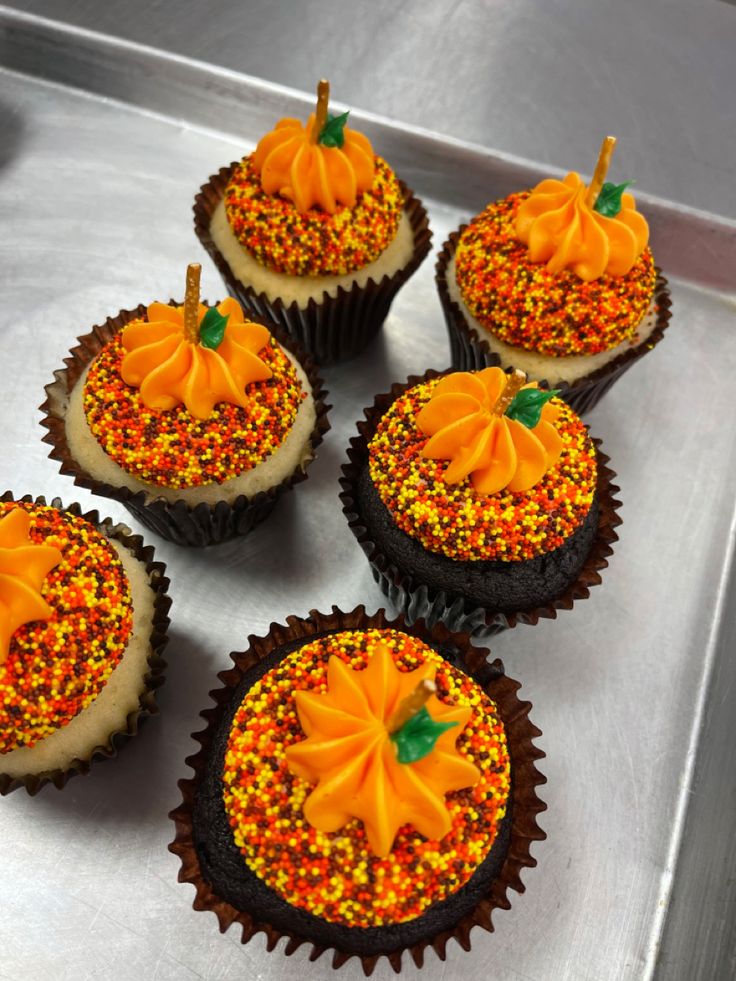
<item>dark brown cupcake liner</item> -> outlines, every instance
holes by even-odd
[[[365,348],[382,326],[396,293],[417,269],[430,250],[431,240],[427,214],[421,202],[403,182],[399,182],[405,201],[404,209],[410,221],[414,237],[414,252],[408,264],[390,276],[385,275],[378,283],[371,279],[363,286],[355,284],[348,290],[338,286],[337,296],[324,295],[320,303],[311,298],[306,308],[300,308],[296,302],[286,305],[279,299],[272,300],[239,281],[211,238],[210,224],[213,213],[223,196],[233,170],[240,162],[236,161],[212,176],[196,196],[194,207],[194,223],[196,235],[215,263],[229,292],[253,315],[266,317],[280,325],[323,365],[338,363],[355,357]]]
[[[125,743],[135,734],[146,717],[157,714],[156,691],[164,682],[166,663],[162,656],[167,640],[171,600],[167,593],[169,584],[164,563],[156,561],[153,547],[144,545],[142,537],[134,534],[125,524],[115,524],[108,518],[101,519],[98,511],[83,512],[79,504],[75,503],[65,507],[58,497],[49,502],[51,507],[82,518],[94,526],[107,538],[120,542],[139,562],[144,563],[149,583],[155,594],[150,640],[151,651],[147,659],[148,669],[143,679],[145,687],[139,698],[138,708],[127,715],[125,729],[111,732],[104,744],[92,746],[85,758],[74,758],[65,769],[56,768],[15,778],[2,772],[2,756],[0,756],[0,795],[6,795],[22,786],[33,797],[45,784],[52,783],[60,790],[74,775],[87,774],[94,762],[114,757]],[[16,501],[43,506],[47,503],[44,496],[33,498],[30,494],[18,499],[11,491],[6,491],[0,498],[1,502]]]
[[[54,373],[55,381],[45,388],[47,399],[40,408],[45,414],[41,423],[48,431],[42,440],[53,447],[48,456],[60,463],[60,472],[73,477],[76,484],[102,496],[118,500],[146,527],[175,544],[198,547],[221,543],[247,534],[270,513],[277,501],[284,492],[307,478],[306,469],[314,458],[315,451],[330,427],[327,414],[331,407],[324,402],[327,394],[313,361],[294,340],[287,336],[275,325],[262,318],[258,318],[273,334],[279,343],[294,354],[308,377],[315,405],[316,421],[310,438],[311,456],[290,475],[277,485],[250,498],[242,494],[232,502],[202,503],[192,506],[182,500],[171,502],[161,496],[156,497],[156,488],[135,492],[126,487],[118,487],[98,480],[82,468],[73,457],[67,441],[65,423],[69,396],[81,375],[102,349],[128,322],[146,314],[146,306],[140,305],[134,309],[121,311],[81,337],[64,362],[66,367]]]
[[[656,313],[655,327],[645,341],[625,351],[608,363],[572,383],[558,382],[553,386],[560,391],[560,396],[580,415],[593,409],[612,386],[628,369],[656,346],[662,338],[671,318],[671,298],[667,281],[658,267],[654,294]],[[450,297],[447,281],[447,267],[455,252],[458,240],[467,225],[463,225],[452,233],[438,256],[435,277],[449,335],[452,365],[458,370],[477,370],[490,366],[498,366],[506,370],[516,366],[503,363],[499,355],[491,350],[489,345],[468,322],[459,305]]]
[[[614,529],[623,521],[617,513],[622,504],[614,495],[621,489],[612,482],[616,475],[607,465],[610,459],[601,449],[601,440],[593,439],[597,456],[597,498],[599,509],[598,528],[586,560],[576,580],[553,602],[514,612],[504,612],[476,605],[461,595],[434,589],[423,582],[410,571],[391,561],[372,539],[358,506],[357,480],[368,459],[368,445],[380,419],[395,400],[410,387],[447,373],[430,370],[421,376],[410,376],[406,383],[393,384],[390,392],[376,396],[373,406],[364,410],[365,419],[358,422],[358,436],[351,439],[348,451],[348,461],[342,468],[340,497],[349,526],[367,557],[375,580],[384,594],[411,622],[421,617],[430,626],[442,621],[450,630],[467,632],[474,637],[488,636],[519,623],[536,624],[540,618],[556,619],[558,610],[570,610],[576,601],[588,598],[591,588],[601,582],[600,571],[608,566],[608,558],[613,552],[612,544],[619,539]]]
[[[401,615],[391,621],[383,610],[368,616],[363,605],[346,614],[333,605],[331,614],[312,610],[306,620],[290,615],[285,625],[273,623],[265,637],[249,636],[247,651],[230,654],[235,666],[217,675],[223,686],[209,693],[216,706],[200,713],[207,727],[193,736],[201,748],[185,761],[194,771],[194,777],[178,781],[184,801],[169,814],[176,826],[176,836],[169,848],[182,862],[177,880],[195,885],[194,909],[214,911],[222,933],[235,922],[241,925],[243,944],[260,932],[265,933],[267,949],[271,952],[284,936],[288,939],[283,951],[288,957],[305,943],[312,943],[310,961],[315,961],[327,950],[333,950],[332,968],[339,968],[353,957],[359,957],[366,977],[372,973],[378,961],[385,957],[398,974],[405,950],[419,968],[423,965],[426,948],[431,947],[444,962],[448,942],[453,938],[467,951],[471,948],[470,935],[474,925],[493,932],[492,914],[495,909],[510,909],[509,890],[525,891],[520,872],[537,865],[530,852],[531,842],[547,839],[537,822],[537,815],[547,807],[536,794],[536,788],[547,781],[535,765],[545,754],[532,743],[542,732],[528,719],[532,704],[517,697],[520,683],[506,677],[501,660],[488,661],[489,650],[472,647],[468,634],[452,634],[441,623],[430,629],[421,620],[409,626]],[[404,631],[432,644],[454,650],[461,668],[469,672],[495,702],[506,730],[512,765],[513,801],[511,835],[506,857],[498,877],[490,883],[486,894],[471,912],[461,917],[454,928],[429,937],[410,947],[366,956],[319,945],[307,936],[282,931],[259,919],[259,910],[239,910],[220,898],[203,878],[193,838],[193,805],[197,787],[206,769],[213,734],[233,694],[246,672],[277,648],[300,639],[306,643],[318,636],[347,629],[390,628]]]

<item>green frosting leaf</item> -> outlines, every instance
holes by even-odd
[[[604,183],[594,205],[594,210],[606,217],[613,218],[619,213],[622,207],[622,194],[634,181],[626,181],[618,185],[608,182]]]
[[[506,416],[519,422],[527,428],[533,429],[539,422],[544,405],[553,397],[559,394],[559,390],[546,391],[533,388],[526,388],[521,390],[516,394],[505,413]]]
[[[400,763],[412,763],[422,759],[432,751],[440,735],[447,730],[458,724],[454,722],[439,722],[432,719],[426,708],[422,707],[419,711],[406,722],[397,732],[393,733],[390,737],[397,747],[397,758]]]
[[[329,148],[342,148],[345,140],[344,127],[347,121],[349,114],[349,110],[338,116],[334,116],[328,112],[327,121],[319,134],[318,143]]]
[[[229,314],[223,315],[214,307],[208,310],[200,322],[199,331],[199,338],[202,346],[212,349],[217,349],[223,340],[227,324],[229,318]]]

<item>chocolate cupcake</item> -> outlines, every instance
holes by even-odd
[[[604,142],[593,180],[587,188],[577,173],[570,173],[563,181],[546,179],[534,188],[493,203],[450,237],[439,256],[436,279],[450,337],[453,366],[465,370],[495,365],[522,369],[532,379],[552,384],[579,413],[593,408],[618,377],[659,342],[670,319],[670,293],[647,245],[649,228],[626,190],[628,182],[616,185],[604,181],[615,140],[609,136]]]
[[[324,365],[357,356],[382,326],[396,292],[417,268],[430,249],[431,238],[425,209],[382,158],[376,155],[366,136],[346,126],[347,112],[335,117],[328,113],[329,84],[319,82],[317,109],[304,126],[296,119],[283,119],[260,140],[253,154],[213,175],[195,199],[195,232],[215,262],[231,294],[253,315],[265,315],[283,327]]]
[[[528,721],[529,704],[517,700],[518,683],[506,679],[500,661],[487,664],[488,651],[471,647],[468,636],[387,619],[383,611],[369,617],[362,606],[350,614],[312,612],[306,621],[290,616],[286,626],[273,625],[266,638],[251,637],[249,651],[232,655],[234,667],[220,675],[223,687],[211,693],[217,706],[203,713],[208,727],[196,735],[202,749],[190,760],[195,776],[180,782],[184,802],[171,813],[178,831],[170,849],[183,860],[179,879],[196,885],[195,908],[215,911],[222,931],[235,921],[242,925],[244,943],[260,930],[267,935],[269,950],[285,935],[287,955],[304,943],[313,943],[312,959],[332,947],[334,968],[357,955],[368,975],[383,956],[399,971],[404,950],[421,966],[428,945],[444,959],[446,944],[453,935],[468,950],[471,927],[479,925],[490,931],[493,908],[509,908],[508,889],[523,890],[519,870],[536,864],[529,851],[530,841],[545,838],[535,820],[543,808],[535,789],[543,780],[534,763],[542,754],[531,742],[540,732]]]
[[[213,544],[248,532],[271,511],[282,492],[301,480],[328,425],[322,384],[310,359],[294,351],[291,339],[282,344],[268,326],[245,320],[237,302],[230,297],[211,309],[199,302],[199,265],[189,266],[185,305],[156,303],[120,313],[84,336],[46,390],[45,441],[54,446],[51,455],[75,481],[97,493],[120,500],[141,522],[174,543],[199,546]]]
[[[164,565],[153,561],[153,550],[124,526],[100,520],[97,512],[82,514],[78,504],[66,508],[56,499],[47,507],[44,498],[15,500],[9,491],[0,500],[0,793],[5,794],[22,786],[32,795],[50,781],[60,789],[73,774],[87,772],[94,759],[113,756],[123,739],[136,733],[140,718],[157,712],[154,691],[162,684],[169,603]]]
[[[527,383],[522,371],[508,375],[494,366],[475,373],[428,373],[377,397],[351,442],[341,481],[343,509],[384,593],[410,618],[423,617],[431,623],[442,619],[450,628],[482,634],[521,622],[534,623],[588,596],[590,586],[598,583],[620,521],[607,459],[576,414],[557,394]]]

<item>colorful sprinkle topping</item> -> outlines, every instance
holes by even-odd
[[[516,237],[515,224],[520,205],[529,198],[530,192],[522,192],[491,204],[461,233],[456,252],[456,278],[464,301],[473,315],[484,328],[506,343],[552,357],[598,354],[634,337],[652,299],[656,277],[651,251],[646,247],[626,275],[615,277],[605,275],[586,283],[570,270],[553,273],[542,263],[532,261],[527,246]]]
[[[412,920],[462,887],[489,853],[504,815],[510,787],[510,766],[505,733],[494,704],[471,678],[454,668],[420,640],[395,631],[393,630],[348,631],[315,640],[288,656],[251,688],[235,716],[226,752],[223,778],[225,806],[236,843],[249,867],[288,903],[331,922],[367,928]],[[441,842],[426,839],[407,823],[399,832],[389,855],[381,859],[370,849],[362,823],[355,818],[335,833],[315,831],[304,819],[303,806],[313,786],[290,772],[285,759],[285,749],[305,738],[297,714],[294,691],[327,692],[327,662],[333,654],[355,671],[366,667],[380,641],[388,645],[399,669],[410,672],[425,664],[436,666],[437,698],[449,705],[470,707],[473,713],[457,739],[458,752],[480,770],[480,780],[472,787],[446,796],[452,827]]]
[[[125,651],[132,627],[132,601],[128,581],[116,552],[103,535],[83,519],[49,507],[11,502],[0,503],[0,516],[21,507],[31,516],[30,541],[61,550],[62,561],[48,573],[40,592],[52,611],[50,619],[23,624],[12,636],[7,660],[0,667],[0,754],[24,746],[31,746],[72,720],[98,696]]]
[[[119,466],[138,479],[157,486],[183,488],[223,482],[253,468],[273,453],[282,443],[292,428],[301,401],[306,397],[293,365],[279,346],[270,341],[258,355],[272,373],[268,380],[249,383],[244,390],[248,405],[242,407],[223,402],[216,404],[211,414],[204,420],[195,419],[183,406],[168,410],[149,409],[144,405],[139,391],[126,384],[119,375],[125,352],[117,336],[102,351],[90,368],[84,391],[84,409],[89,427],[103,449]]]
[[[557,398],[547,404],[559,411],[555,426],[563,445],[559,458],[534,487],[524,492],[501,491],[492,495],[478,494],[468,478],[455,485],[446,484],[442,476],[446,463],[423,456],[428,437],[417,426],[416,415],[428,403],[439,380],[434,379],[408,390],[393,403],[379,422],[369,446],[369,472],[375,488],[400,529],[431,551],[459,560],[513,561],[530,559],[559,547],[582,524],[591,506],[596,486],[597,467],[595,449],[583,423],[567,405]]]
[[[225,204],[229,223],[240,244],[260,263],[275,272],[298,276],[342,275],[361,269],[377,258],[388,246],[396,235],[403,206],[403,197],[397,179],[387,164],[379,157],[375,157],[375,173],[371,187],[359,196],[354,207],[338,206],[333,214],[314,208],[302,214],[293,203],[280,196],[265,194],[253,166],[252,157],[247,157],[234,171],[225,192]]]

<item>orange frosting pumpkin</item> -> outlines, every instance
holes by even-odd
[[[559,409],[548,403],[543,406],[539,423],[531,429],[504,414],[518,390],[538,388],[536,383],[523,384],[525,377],[521,371],[509,377],[499,367],[489,367],[477,373],[459,372],[448,375],[439,381],[429,402],[421,409],[416,418],[417,426],[430,438],[421,451],[426,458],[451,461],[442,476],[446,483],[457,484],[470,475],[475,491],[488,496],[508,487],[509,491],[524,491],[533,487],[559,458],[563,443],[554,425]]]
[[[437,666],[426,664],[410,672],[399,671],[387,646],[380,643],[365,669],[357,672],[333,655],[327,666],[328,692],[295,691],[298,718],[308,738],[286,749],[287,764],[297,776],[317,785],[304,804],[304,818],[319,831],[335,832],[356,817],[363,822],[369,844],[378,857],[387,855],[401,826],[410,823],[427,838],[439,840],[450,831],[451,822],[444,795],[476,784],[480,771],[456,750],[455,741],[472,714],[472,708],[448,705],[431,695],[425,706],[433,721],[453,725],[439,735],[432,751],[414,763],[400,763],[389,726],[397,709],[424,681],[433,681]]]
[[[49,618],[53,611],[40,592],[44,580],[50,571],[62,561],[61,550],[51,546],[33,544],[30,539],[30,515],[24,510],[16,507],[0,520],[0,664],[4,663],[9,653],[10,640],[14,632],[25,623]]]
[[[207,419],[215,404],[222,401],[245,407],[248,401],[244,389],[250,382],[268,379],[273,373],[257,355],[270,339],[269,331],[262,325],[245,321],[239,304],[233,298],[227,298],[215,307],[218,313],[228,318],[223,337],[216,349],[203,345],[198,335],[193,336],[185,327],[185,306],[171,306],[161,303],[152,303],[147,310],[147,320],[136,320],[126,326],[121,337],[126,353],[121,366],[121,376],[127,384],[140,389],[141,399],[148,408],[169,411],[182,403],[196,419]],[[209,309],[200,303],[195,308],[198,328]]]
[[[612,218],[599,214],[588,201],[588,188],[577,173],[569,173],[563,181],[547,179],[538,184],[519,208],[515,228],[518,238],[528,246],[531,262],[547,262],[547,269],[554,274],[569,268],[587,283],[605,274],[616,277],[627,274],[646,247],[648,240],[648,225],[642,215],[637,212],[633,196],[623,192],[621,210]]]
[[[358,196],[372,186],[375,170],[373,149],[368,139],[360,133],[347,127],[339,127],[338,142],[330,139],[330,145],[321,142],[327,120],[327,102],[330,86],[321,81],[318,91],[318,106],[305,125],[295,118],[285,118],[279,121],[274,129],[260,140],[252,157],[253,167],[260,178],[263,191],[268,194],[277,194],[292,201],[302,214],[317,206],[332,215],[339,205],[354,207]]]

